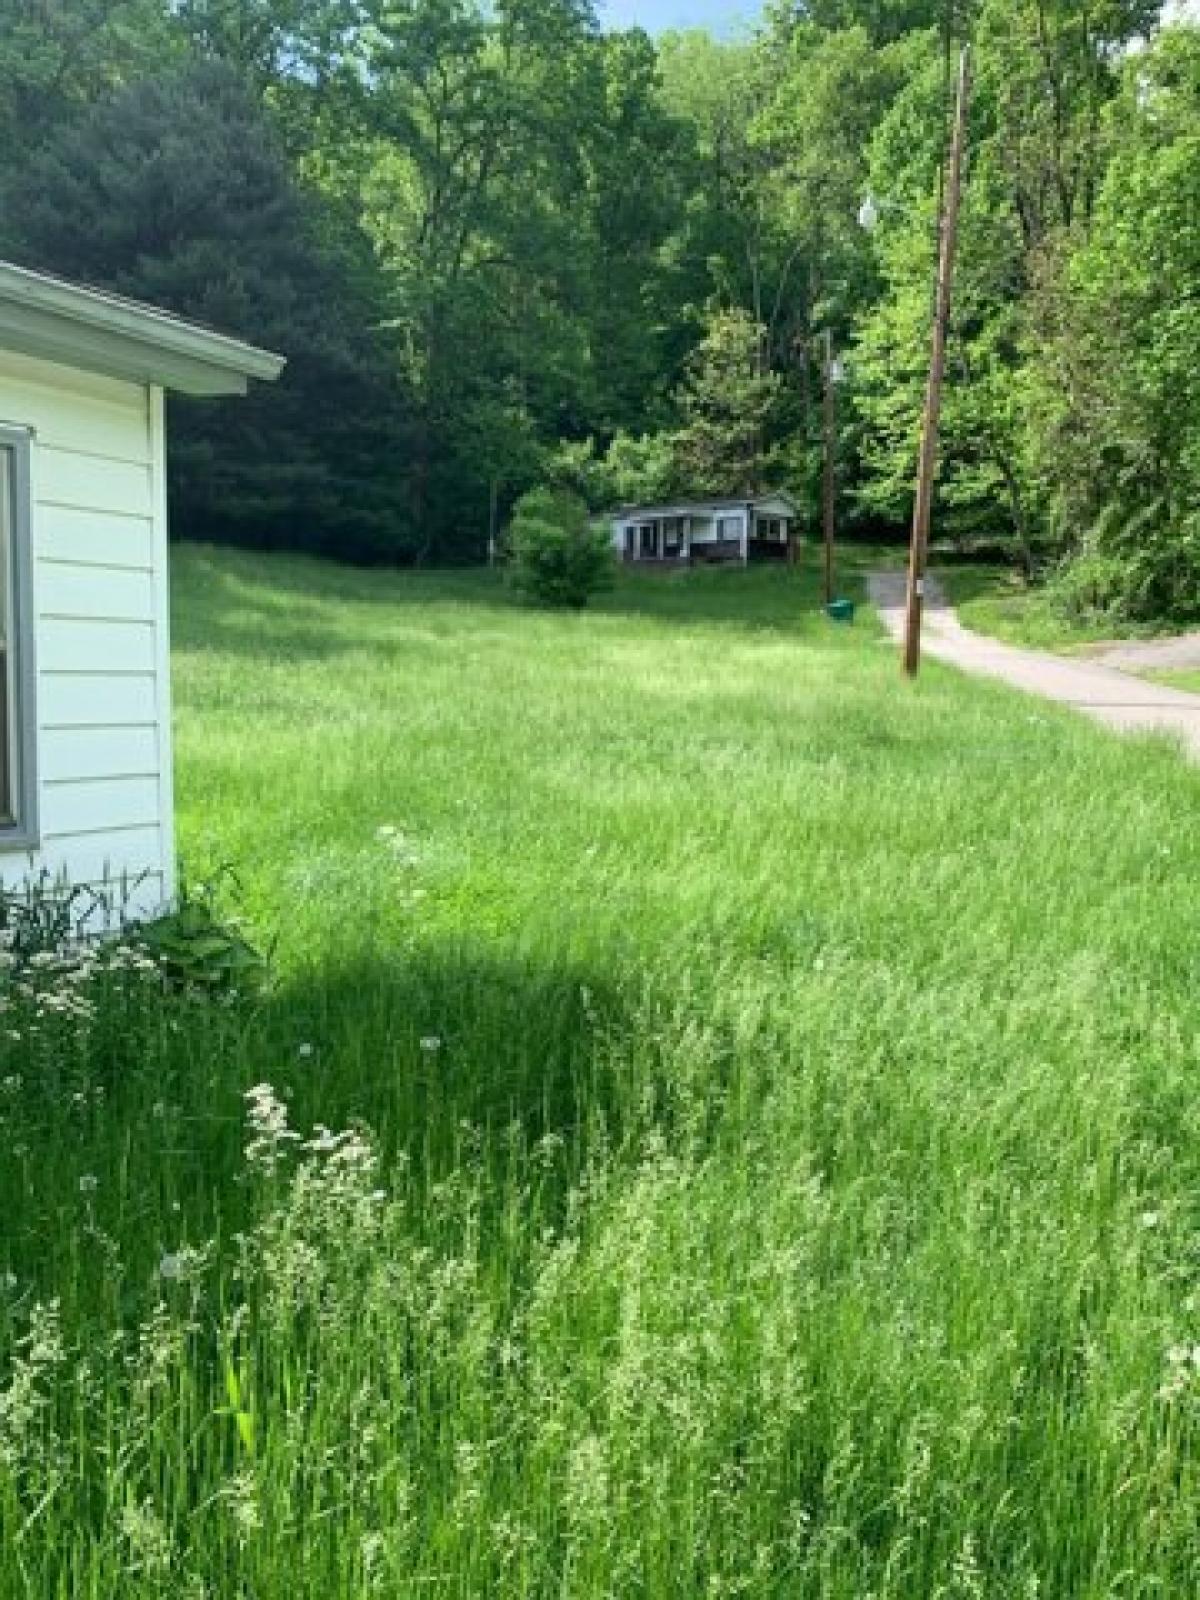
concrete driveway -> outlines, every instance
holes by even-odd
[[[1127,641],[1097,646],[1085,652],[1088,658],[1118,669],[1139,672],[1200,670],[1200,632],[1194,632],[1163,638]]]
[[[1002,643],[964,628],[934,578],[926,581],[923,652],[971,673],[1000,679],[1019,689],[1069,706],[1121,732],[1155,732],[1177,737],[1190,757],[1200,760],[1200,695],[1144,681],[1103,662],[1065,658]],[[869,596],[890,634],[898,641],[903,637],[905,589],[904,572],[876,571],[868,577]]]

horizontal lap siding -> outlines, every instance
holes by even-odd
[[[132,570],[150,574],[154,565],[154,532],[152,520],[144,516],[115,514],[43,503],[39,509],[38,555],[41,563],[71,566],[86,577],[98,569]]]
[[[0,419],[35,430],[33,461],[35,588],[39,691],[38,705],[41,848],[34,856],[0,856],[0,877],[10,885],[42,870],[83,883],[141,879],[135,902],[147,909],[163,901],[171,875],[171,821],[163,768],[167,756],[164,592],[160,562],[165,556],[161,514],[161,459],[157,459],[151,394],[146,389],[0,353]]]

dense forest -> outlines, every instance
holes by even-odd
[[[814,506],[820,477],[821,351],[829,328],[846,367],[840,403],[841,515],[847,530],[903,529],[911,503],[953,55],[968,38],[975,48],[969,177],[953,323],[938,532],[1004,546],[1086,604],[1143,616],[1200,610],[1200,27],[1163,25],[1159,0],[803,0],[770,6],[753,38],[603,31],[588,0],[5,0],[0,7],[0,254],[150,300],[285,352],[286,379],[237,407],[177,401],[172,432],[175,528],[188,535],[320,552],[362,562],[480,561],[492,526],[536,482],[576,488],[594,505],[679,491],[785,485]],[[874,195],[875,229],[858,225],[864,195]]]

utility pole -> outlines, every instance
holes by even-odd
[[[836,506],[835,443],[836,437],[835,382],[832,329],[826,328],[824,338],[824,551],[824,598],[827,608],[834,598],[834,549]]]
[[[956,112],[944,213],[942,218],[930,370],[924,410],[908,573],[904,654],[904,672],[914,678],[919,669],[922,616],[943,384],[966,144],[967,116],[971,87],[969,50],[964,48],[960,59]]]

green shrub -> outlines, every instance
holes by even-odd
[[[1200,612],[1200,517],[1176,515],[1160,496],[1135,507],[1117,502],[1107,507],[1089,532],[1078,552],[1068,559],[1052,582],[1052,593],[1069,615],[1084,618],[1109,618],[1118,623],[1172,619],[1181,623],[1192,621]]]
[[[67,881],[44,870],[17,887],[0,889],[0,949],[19,965],[44,952],[57,952],[66,945],[82,938],[89,924],[99,917],[103,923],[114,925],[120,920],[121,906],[114,917],[111,898],[91,888],[70,885]]]
[[[167,982],[185,989],[219,993],[260,988],[269,973],[267,959],[244,937],[237,923],[217,911],[214,888],[204,885],[198,890],[181,884],[178,906],[174,911],[137,926],[128,933],[128,940],[154,960]]]
[[[583,608],[593,594],[610,585],[615,564],[607,532],[591,526],[583,499],[566,490],[539,488],[527,492],[515,505],[509,536],[510,578],[516,589],[542,604],[575,608]]]

